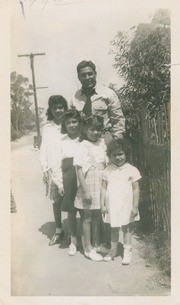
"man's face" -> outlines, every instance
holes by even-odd
[[[78,75],[79,81],[81,82],[83,89],[88,90],[90,90],[95,87],[96,83],[96,72],[90,67],[84,67],[86,68],[81,68]]]

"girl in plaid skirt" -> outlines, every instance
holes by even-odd
[[[100,242],[99,232],[101,215],[100,210],[100,199],[101,187],[102,181],[101,174],[106,165],[106,146],[103,139],[101,138],[101,134],[103,127],[103,118],[96,116],[92,116],[84,121],[83,131],[84,139],[80,144],[74,159],[74,163],[77,167],[77,173],[79,181],[79,185],[76,196],[75,201],[75,207],[84,211],[83,229],[84,241],[84,253],[86,257],[94,261],[102,261],[103,257],[97,252],[99,250]],[[91,233],[93,233],[94,241],[94,249],[91,242],[92,238]]]

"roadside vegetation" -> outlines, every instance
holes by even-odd
[[[29,82],[28,78],[21,75],[22,74],[17,74],[15,71],[11,73],[10,78],[11,86],[10,86],[11,108],[11,140],[15,140],[28,133],[36,130],[36,120],[35,111],[33,105],[33,88],[31,84],[29,84]],[[41,122],[41,118],[40,116],[42,112],[43,108],[39,108],[39,118]]]

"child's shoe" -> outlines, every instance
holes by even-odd
[[[98,253],[106,254],[111,250],[109,249],[104,245],[103,244],[98,247],[94,247],[94,250]]]
[[[95,247],[93,248],[96,253],[101,253],[101,250],[100,245],[99,247]]]
[[[68,253],[70,256],[74,256],[76,254],[77,250],[76,246],[72,243],[69,245]]]
[[[105,262],[108,262],[113,260],[116,255],[117,257],[117,249],[111,249],[108,253],[103,259]]]
[[[52,246],[56,244],[60,243],[61,239],[62,240],[64,236],[64,232],[63,229],[61,233],[55,233],[49,243],[49,246]]]
[[[84,253],[86,257],[92,260],[93,261],[94,261],[98,262],[103,260],[103,257],[99,254],[93,249],[89,252],[85,251]]]
[[[117,255],[118,242],[111,242],[111,248],[107,255],[104,257],[104,261],[107,262],[108,262],[114,259],[115,255],[116,257]]]
[[[129,265],[132,257],[132,249],[131,245],[124,245],[124,252],[123,256],[122,265]]]

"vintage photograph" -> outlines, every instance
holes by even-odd
[[[66,296],[70,297],[87,296],[117,297],[124,296],[171,296],[171,209],[170,188],[171,166],[170,162],[171,126],[170,122],[171,78],[171,11],[169,7],[139,5],[121,5],[121,1],[35,0],[20,0],[13,3],[11,26],[10,96],[11,154],[10,213],[11,238],[11,296]]]

